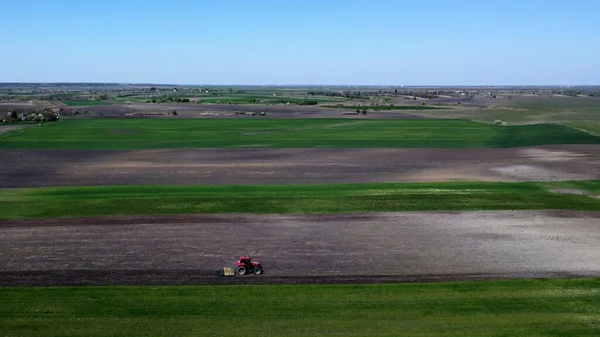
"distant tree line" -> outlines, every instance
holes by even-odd
[[[304,106],[309,105],[318,105],[318,101],[314,100],[303,100],[299,102],[298,101],[298,105]]]
[[[20,113],[15,110],[8,112],[1,118],[0,122],[5,123],[15,123],[38,122],[54,122],[60,119],[61,114],[53,111],[52,109],[46,108],[42,110],[31,110],[27,112],[20,112]]]
[[[189,103],[191,99],[187,98],[180,97],[168,95],[164,95],[157,97],[153,97],[149,100],[147,100],[147,103]]]
[[[362,99],[370,97],[372,93],[363,92],[359,91],[308,91],[307,94],[312,96],[319,95],[317,96],[339,97],[353,99]]]

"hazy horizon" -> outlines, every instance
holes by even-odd
[[[261,84],[236,84],[226,83],[222,84],[206,83],[167,83],[133,82],[129,83],[123,82],[89,82],[91,81],[71,82],[50,81],[46,82],[0,82],[0,85],[12,85],[16,84],[35,85],[55,85],[66,84],[81,85],[85,84],[98,85],[114,85],[131,86],[142,85],[147,86],[149,85],[156,86],[207,87],[337,87],[383,87],[406,88],[469,88],[490,87],[513,88],[540,88],[544,87],[555,88],[594,87],[600,87],[600,84],[575,84],[571,85],[559,84],[545,84],[541,85],[535,84],[509,85],[503,84],[485,84],[481,85],[475,84],[462,85],[458,84],[452,85],[421,84],[417,85],[373,84],[310,84],[306,83],[294,84],[275,84],[271,83]]]
[[[107,83],[130,84],[265,86],[388,86],[423,87],[482,86],[594,86],[600,84],[600,39],[599,2],[591,0],[576,0],[569,2],[532,0],[525,2],[510,0],[499,3],[467,0],[453,2],[434,0],[428,2],[383,0],[361,1],[348,0],[285,2],[265,0],[258,3],[201,3],[189,0],[163,1],[129,1],[125,3],[84,2],[74,0],[48,1],[35,0],[24,3],[12,2],[4,5],[4,25],[12,28],[5,38],[5,45],[10,47],[0,54],[0,62],[5,65],[0,75],[0,83]]]

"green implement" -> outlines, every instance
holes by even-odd
[[[219,270],[219,276],[226,276],[230,277],[235,276],[235,272],[233,268],[229,267],[224,267]]]

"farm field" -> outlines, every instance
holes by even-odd
[[[257,214],[356,213],[365,212],[420,211],[445,210],[449,211],[470,210],[501,210],[552,209],[600,211],[600,181],[583,181],[577,183],[573,182],[568,186],[578,186],[580,193],[562,193],[550,183],[510,183],[464,182],[393,184],[322,185],[226,186],[115,186],[9,189],[0,190],[0,219],[81,217],[123,215],[200,214],[252,213]]]
[[[500,148],[560,144],[600,144],[600,137],[565,126],[548,124],[517,126],[502,126],[477,123],[464,120],[360,120],[320,119],[107,119],[71,119],[3,135],[0,139],[0,149],[92,149],[96,150],[123,149],[198,148],[252,147],[275,148],[489,148]]]
[[[261,149],[254,148],[218,149],[191,149],[125,150],[110,151],[98,150],[1,150],[0,188],[123,185],[257,185],[381,183],[481,181],[496,182],[534,182],[600,179],[600,172],[597,168],[600,157],[600,146],[590,145],[557,145],[553,146],[496,149]]]
[[[597,261],[600,251],[597,241],[600,236],[598,211],[525,210],[521,211],[479,211],[387,212],[332,214],[220,214],[115,216],[0,220],[0,285],[52,286],[130,284],[139,285],[200,284],[366,283],[474,280],[508,278],[600,277]],[[261,262],[267,272],[263,275],[228,278],[218,277],[217,269],[230,265],[241,253],[250,255]]]
[[[76,106],[74,107],[83,106],[87,106],[106,105],[110,105],[111,103],[107,101],[97,100],[62,100],[62,104],[63,103],[69,106]]]
[[[441,110],[448,109],[447,107],[439,106],[415,105],[384,105],[378,106],[364,105],[323,105],[323,107],[330,108],[341,108],[353,110],[359,109],[360,110],[373,110],[377,111],[392,110],[411,110],[415,111],[426,110]]]
[[[227,104],[247,104],[251,103],[270,104],[301,104],[308,101],[320,103],[331,103],[335,102],[346,101],[346,99],[316,95],[310,95],[287,91],[267,90],[249,90],[237,91],[221,90],[217,92],[215,91],[209,93],[201,92],[180,92],[162,93],[132,94],[120,95],[113,98],[114,100],[123,102],[130,101],[145,103],[151,103],[161,102],[165,100],[183,98],[188,98],[192,103]]]
[[[477,102],[478,107],[466,107],[462,109],[440,110],[425,110],[419,111],[419,115],[432,118],[463,118],[475,121],[489,122],[500,120],[513,124],[527,125],[525,124],[549,123],[569,125],[577,127],[592,133],[599,134],[600,116],[600,98],[594,97],[521,97],[516,97],[510,100],[503,100],[492,102],[487,101]]]
[[[175,335],[185,333],[231,335],[231,316],[242,322],[259,322],[268,335],[397,335],[399,331],[410,335],[545,334],[596,334],[596,313],[600,227],[600,138],[587,131],[558,124],[494,125],[487,114],[482,123],[450,118],[469,109],[377,111],[355,118],[327,118],[342,114],[342,110],[320,107],[264,107],[268,116],[237,116],[234,112],[263,107],[199,104],[131,104],[86,107],[82,116],[5,133],[0,139],[0,295],[5,301],[0,313],[0,334],[23,336],[67,334]],[[243,253],[262,262],[266,275],[228,278],[217,277],[217,269],[230,265]],[[252,294],[247,300],[259,302],[250,315],[239,294]],[[217,119],[199,115],[199,111],[221,111]],[[141,111],[157,118],[131,118]],[[235,331],[257,335],[253,326]],[[422,116],[444,117],[448,119],[426,119]],[[118,325],[119,331],[101,328]]]
[[[600,333],[597,325],[600,297],[598,293],[599,280],[564,280],[468,282],[427,284],[261,286],[147,287],[78,287],[45,289],[27,288],[0,288],[3,304],[0,311],[0,334],[13,336],[84,335],[155,336],[203,335],[210,336],[230,336],[234,334],[281,336],[360,336],[369,335],[386,336],[409,335],[414,336],[503,335],[520,336],[549,335],[592,336]],[[248,310],[248,303],[252,303],[252,310]],[[239,301],[240,296],[248,301]]]

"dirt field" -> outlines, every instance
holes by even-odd
[[[280,105],[259,105],[197,104],[113,104],[115,105],[91,106],[72,108],[71,110],[87,111],[89,117],[124,117],[131,116],[135,117],[146,116],[169,116],[169,118],[175,118],[172,114],[173,109],[177,111],[177,118],[182,118],[205,117],[216,118],[220,117],[227,118],[231,118],[237,113],[256,113],[265,112],[268,117],[283,118],[340,118],[347,117],[356,118],[357,116],[347,114],[354,112],[350,110],[326,108],[312,106]],[[416,111],[387,111],[369,112],[366,116],[360,115],[360,118],[388,118],[413,119],[424,118],[417,115]],[[235,116],[239,118],[266,118],[258,116]]]
[[[440,280],[527,277],[567,277],[600,276],[600,247],[597,243],[600,238],[600,212],[519,211],[515,212],[458,212],[382,213],[343,215],[256,215],[250,216],[224,215],[46,220],[5,220],[0,222],[0,285],[117,284],[299,283],[427,281]],[[240,253],[251,255],[262,262],[266,271],[265,275],[227,279],[216,277],[217,268],[232,264]]]
[[[573,145],[502,149],[197,149],[118,151],[0,150],[0,188],[59,186],[158,184],[305,184],[328,183],[457,181],[547,181],[600,179],[600,145]]]

